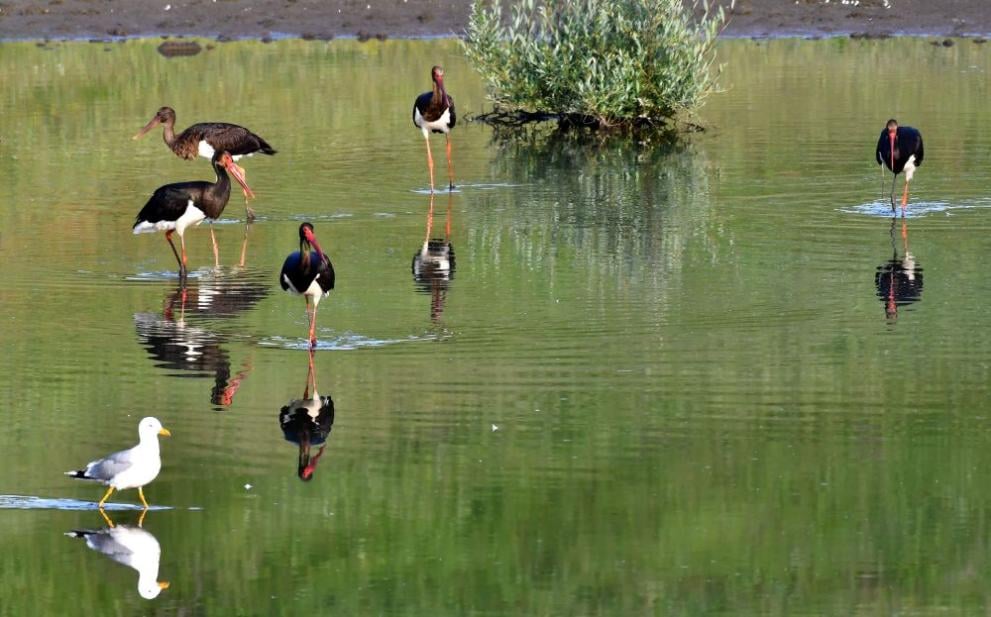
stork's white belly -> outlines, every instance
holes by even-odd
[[[431,131],[440,131],[445,133],[449,133],[450,115],[450,110],[448,107],[438,119],[432,122],[428,122],[421,114],[419,109],[415,109],[414,119],[417,126],[421,128],[426,136]]]

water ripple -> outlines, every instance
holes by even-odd
[[[383,347],[402,343],[438,340],[438,336],[433,334],[425,335],[410,335],[404,338],[384,339],[373,338],[358,334],[347,332],[330,339],[318,339],[316,349],[341,351]],[[272,336],[261,339],[258,344],[264,347],[298,350],[304,350],[309,349],[309,341],[305,338],[290,338],[279,336]]]
[[[98,502],[61,498],[46,498],[34,496],[8,495],[0,495],[0,509],[57,510],[78,511],[99,509]],[[144,507],[134,504],[109,503],[104,505],[103,510],[122,511],[144,511]],[[147,510],[171,510],[175,508],[168,506],[149,506]]]

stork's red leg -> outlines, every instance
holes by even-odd
[[[246,254],[248,243],[248,226],[246,225],[244,229],[244,234],[240,256],[239,267],[244,267],[246,260]]]
[[[452,147],[449,133],[446,133],[446,151],[448,168],[449,180],[449,190],[454,190],[453,174],[452,151]]]
[[[307,382],[304,394],[304,399],[308,399],[312,396],[317,396],[317,388],[315,380],[315,373],[313,349],[308,350],[308,371]]]
[[[245,199],[246,219],[249,222],[253,222],[256,217],[254,210],[249,206],[249,195],[246,189],[242,187],[242,191]],[[246,170],[235,163],[235,166],[245,181],[246,179]]]
[[[180,234],[181,261],[181,265],[180,276],[185,277],[188,272],[187,263],[187,256],[185,248],[184,239],[184,235]]]
[[[428,213],[426,231],[425,243],[429,242],[432,232],[433,221],[434,211],[434,195],[435,194],[431,193],[429,201]]]
[[[427,152],[428,168],[429,169],[430,181],[431,193],[435,192],[434,191],[434,164],[431,151],[429,139],[428,135],[425,132],[425,140]]]
[[[212,247],[215,259],[215,268],[219,268],[219,249],[218,244],[215,238],[214,228],[211,222],[210,229],[212,243]]]
[[[907,205],[909,184],[908,180],[906,180],[904,187],[901,203],[902,211],[902,215],[904,216]]]
[[[453,197],[449,194],[448,205],[446,213],[445,234],[445,243],[450,241],[452,218],[452,201]]]
[[[309,333],[310,347],[311,349],[315,349],[317,342],[315,334],[315,327],[317,311],[317,305],[318,304],[314,303],[311,316],[311,320]]]
[[[171,237],[175,230],[167,230],[165,236],[165,237],[171,248],[174,254],[180,269],[180,277],[182,274],[184,269],[183,262],[171,238]]]

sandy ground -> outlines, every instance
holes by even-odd
[[[471,0],[0,0],[0,39],[93,38],[101,39],[121,36],[196,35],[223,39],[291,36],[304,38],[457,36],[465,31]],[[983,36],[991,34],[991,0],[737,0],[724,35],[761,37],[794,36],[927,34],[941,36]],[[721,4],[729,6],[729,0],[717,0]]]

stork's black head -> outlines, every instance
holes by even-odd
[[[898,122],[894,119],[889,119],[886,125],[886,129],[889,133],[889,134],[897,132],[898,126]]]
[[[308,222],[305,222],[300,225],[299,229],[301,253],[309,253],[310,247],[311,247],[321,256],[320,259],[323,259],[324,253],[316,239],[314,232],[314,228],[312,224]]]
[[[431,74],[432,80],[440,85],[442,85],[444,73],[444,69],[438,65],[434,65],[431,70]]]
[[[136,134],[131,139],[138,139],[144,135],[153,128],[161,124],[165,124],[167,126],[173,126],[175,121],[175,112],[171,107],[164,106],[159,109],[148,123]]]
[[[310,222],[305,222],[300,225],[299,229],[299,233],[300,241],[305,243],[311,244],[315,238],[314,233],[314,227]]]
[[[171,107],[163,106],[156,113],[156,117],[159,122],[164,123],[174,122],[176,115],[175,111]]]
[[[216,168],[222,166],[240,185],[244,190],[246,197],[255,197],[247,182],[243,170],[235,163],[231,154],[225,150],[216,150],[212,158],[212,162]]]

